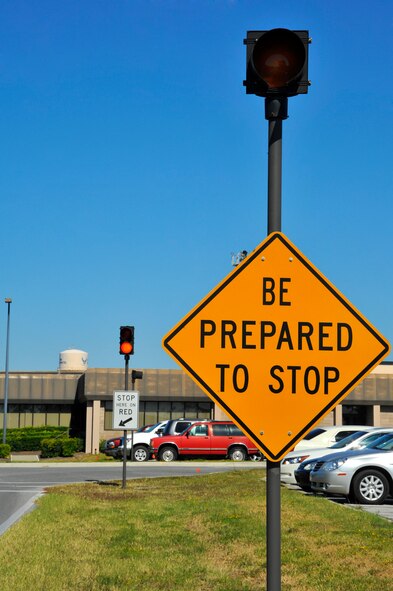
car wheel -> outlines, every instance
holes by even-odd
[[[161,461],[169,462],[177,460],[178,456],[178,454],[175,448],[167,446],[165,446],[159,450],[158,455],[158,459]]]
[[[149,461],[148,460],[150,455],[149,452],[145,446],[141,445],[138,445],[134,447],[133,454],[134,461],[141,462]]]
[[[369,469],[371,470],[363,471],[355,476],[353,480],[353,493],[356,500],[362,504],[382,504],[388,495],[389,491],[389,484],[386,477],[380,471]]]
[[[249,457],[250,460],[255,462],[259,462],[263,460],[262,454],[257,452],[258,453],[252,454],[250,454]]]
[[[228,455],[230,460],[237,461],[244,461],[246,458],[246,453],[244,449],[240,447],[235,447],[230,450]]]

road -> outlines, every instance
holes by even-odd
[[[118,481],[122,481],[122,463],[74,463],[0,464],[0,536],[23,515],[34,507],[35,500],[44,493],[45,488],[68,483]],[[256,468],[265,469],[265,462],[258,463],[250,462],[228,462],[223,460],[214,462],[199,461],[166,463],[159,462],[127,463],[127,479],[184,476],[190,476],[234,470],[240,470]],[[374,506],[358,505],[356,507],[379,515],[393,521],[393,501],[389,500],[383,505]],[[353,507],[344,499],[335,498],[334,501]],[[287,485],[287,487],[302,493],[297,486]]]
[[[33,508],[36,499],[44,493],[45,488],[68,483],[85,482],[122,481],[122,462],[114,463],[62,463],[0,464],[0,536],[24,514]],[[127,479],[184,476],[196,476],[200,474],[264,467],[264,463],[246,462],[229,462],[225,461],[211,462],[183,462],[170,463],[152,462],[127,464]]]

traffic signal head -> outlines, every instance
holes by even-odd
[[[286,29],[279,28],[268,31],[248,31],[244,42],[247,46],[247,67],[245,85],[247,94],[254,94],[262,97],[275,96],[293,96],[299,94],[307,93],[309,84],[308,77],[308,45],[310,41],[308,31],[293,31]]]
[[[120,338],[119,353],[122,355],[134,355],[134,326],[120,326]]]
[[[133,382],[138,379],[138,380],[143,378],[143,371],[137,370],[132,370],[131,374],[132,380]]]

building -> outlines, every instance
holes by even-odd
[[[110,438],[120,432],[112,430],[112,403],[114,390],[124,390],[124,369],[108,368],[89,369],[84,363],[64,369],[64,364],[60,363],[61,370],[50,372],[9,372],[7,428],[30,426],[55,425],[68,426],[72,435],[83,437],[85,441],[85,452],[92,453],[99,449],[100,440]],[[136,382],[134,388],[140,392],[139,425],[152,424],[160,420],[185,416],[193,418],[228,418],[182,370],[170,369],[143,369],[143,379]],[[360,424],[393,427],[393,362],[385,362],[380,365],[367,377],[327,416],[322,420],[321,425]],[[0,374],[0,392],[4,392],[5,372]],[[4,404],[0,403],[0,428],[3,424]]]

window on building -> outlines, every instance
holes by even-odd
[[[171,419],[176,419],[181,418],[185,416],[185,410],[184,403],[182,402],[172,402],[171,405]]]
[[[34,405],[32,404],[28,404],[24,405],[20,405],[19,420],[19,426],[22,427],[29,427],[33,426],[33,419]]]
[[[145,401],[145,407],[144,420],[143,424],[147,425],[148,424],[154,424],[159,421],[158,420],[158,402],[154,401]]]
[[[72,405],[50,404],[18,404],[10,403],[7,408],[7,428],[37,427],[46,426],[62,426],[69,427],[71,423]],[[3,421],[4,405],[0,405],[0,420]]]
[[[342,419],[343,425],[372,425],[372,422],[370,422],[368,407],[368,405],[342,405]]]

